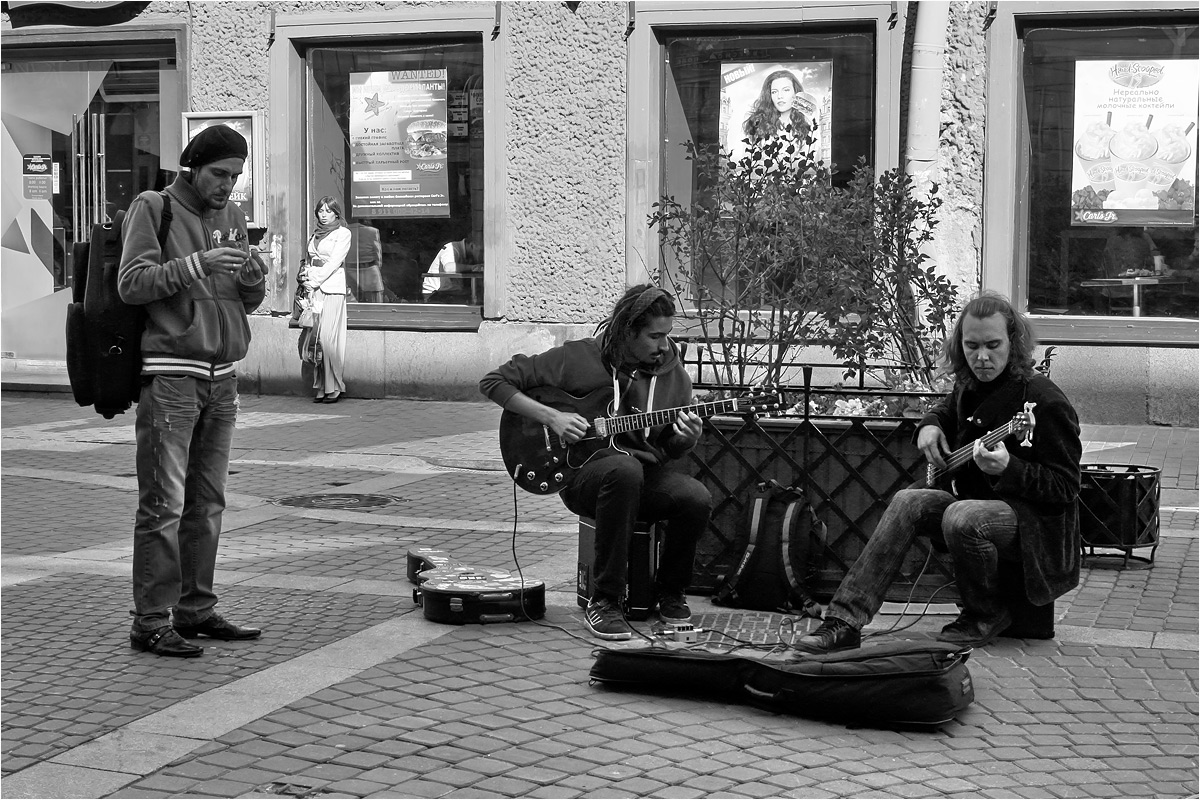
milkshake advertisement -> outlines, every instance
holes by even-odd
[[[437,69],[350,73],[350,105],[351,217],[449,217],[447,163],[447,69]]]
[[[788,124],[796,125],[803,118],[811,127],[815,142],[814,159],[829,165],[831,157],[831,139],[827,121],[831,118],[833,61],[813,62],[765,62],[759,63],[735,62],[721,64],[721,89],[719,139],[723,151],[732,153],[733,161],[739,161],[748,154],[747,140],[751,144],[778,133]]]
[[[1196,172],[1198,61],[1181,59],[1127,60],[1112,61],[1077,61],[1075,80],[1075,126],[1073,138],[1071,224],[1091,226],[1192,226],[1196,197]]]

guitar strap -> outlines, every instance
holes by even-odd
[[[970,425],[979,429],[980,433],[973,436],[965,430],[959,432],[960,441],[957,446],[961,446],[1005,422],[1020,410],[1021,404],[1025,397],[1028,383],[1023,378],[1014,377],[1009,380],[1007,385],[992,393],[982,401],[970,415],[963,414],[961,407],[964,397],[959,396],[960,416]]]

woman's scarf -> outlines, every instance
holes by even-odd
[[[341,218],[335,215],[334,219],[330,223],[326,224],[318,223],[316,229],[312,235],[312,241],[314,245],[318,244],[328,235],[339,228],[344,226]]]

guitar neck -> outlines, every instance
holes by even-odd
[[[673,422],[679,412],[686,411],[693,413],[702,418],[725,412],[731,412],[739,409],[739,400],[735,398],[646,412],[611,417],[595,420],[593,427],[600,436],[611,436],[626,432],[668,424]]]
[[[948,474],[956,470],[972,460],[975,442],[970,443],[953,452],[946,460],[946,468],[931,468],[931,476],[935,479]],[[1011,420],[1003,426],[987,433],[978,440],[985,448],[990,449],[1016,430],[1016,420]]]

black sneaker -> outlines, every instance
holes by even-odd
[[[585,623],[590,632],[598,638],[606,640],[628,640],[632,638],[633,630],[626,620],[620,608],[610,600],[602,598],[590,601],[585,611]]]
[[[954,621],[945,626],[937,637],[937,641],[977,648],[986,645],[1002,634],[1012,623],[1011,614],[1005,609],[995,619],[987,620],[977,618],[964,612]]]
[[[812,633],[803,637],[795,642],[794,647],[801,652],[813,654],[822,654],[858,648],[861,644],[861,636],[859,631],[840,619],[829,617]]]
[[[688,622],[692,619],[690,609],[683,594],[669,594],[661,596],[658,602],[658,612],[660,619],[666,622]]]

